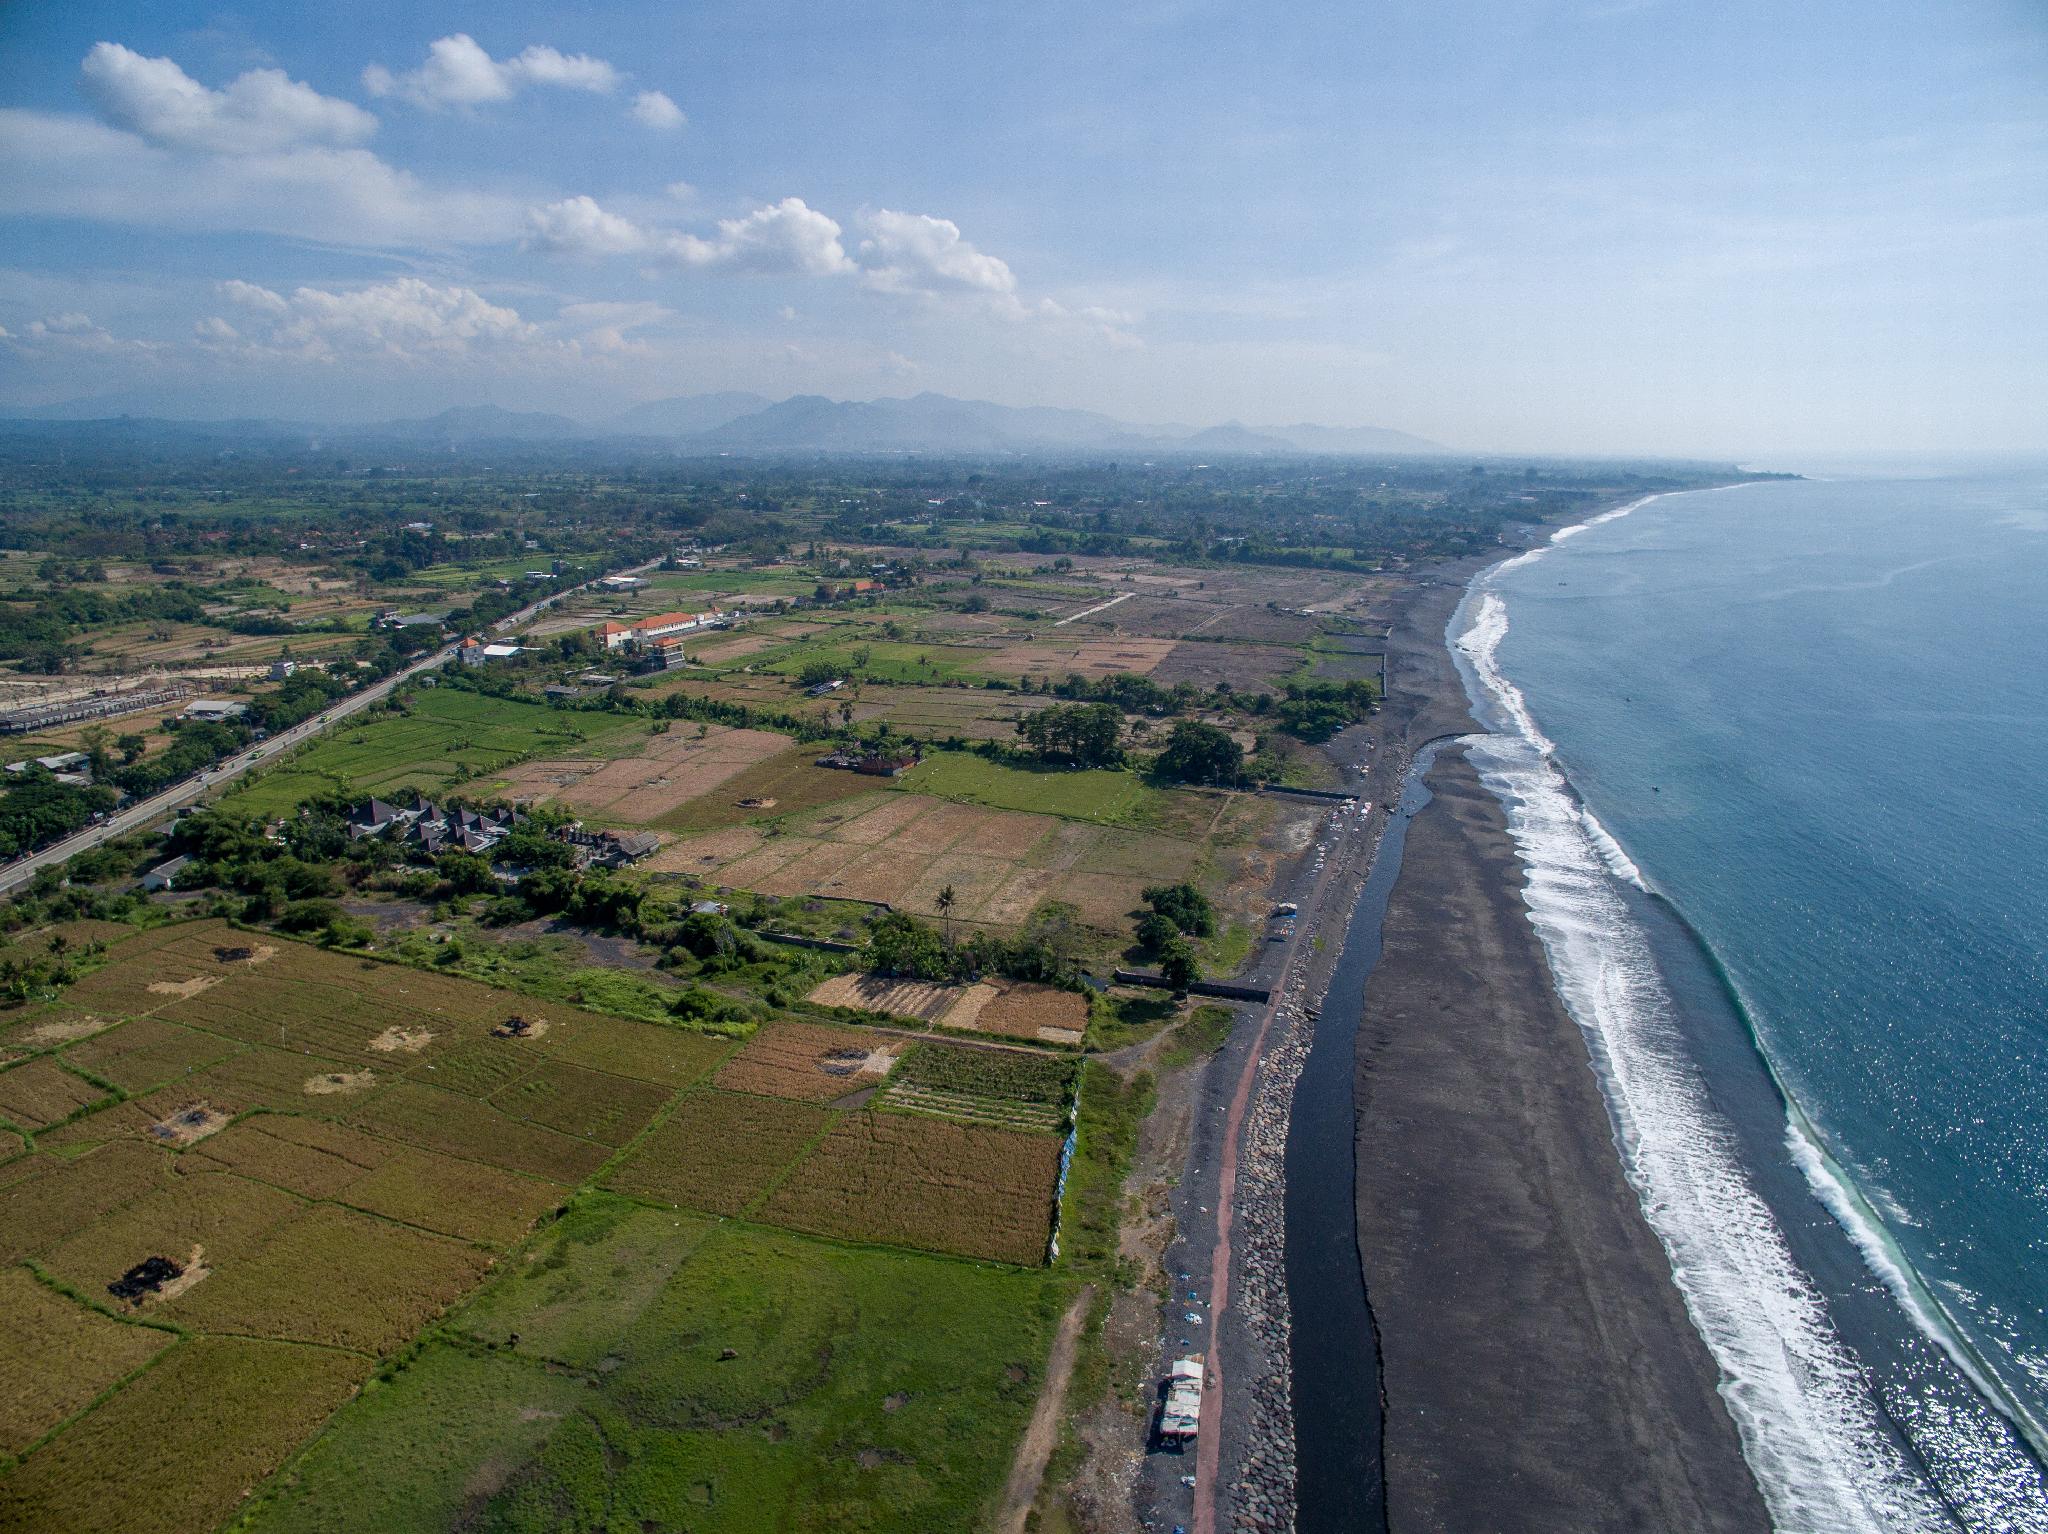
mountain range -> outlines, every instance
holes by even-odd
[[[944,454],[1023,454],[1066,451],[1158,452],[1176,455],[1442,454],[1453,450],[1404,432],[1378,427],[1336,428],[1309,424],[1251,427],[1235,421],[1202,429],[1181,425],[1135,425],[1098,412],[1050,407],[1013,407],[925,392],[912,397],[841,402],[816,395],[798,395],[777,402],[752,393],[726,392],[679,396],[646,402],[601,421],[578,420],[558,413],[513,411],[492,405],[460,406],[429,416],[355,425],[246,420],[237,423],[344,438],[372,438],[427,444],[587,442],[626,438],[680,452],[756,455],[903,453]],[[16,421],[190,420],[171,398],[107,396],[10,413]]]

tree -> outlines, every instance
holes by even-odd
[[[939,891],[935,901],[936,908],[945,922],[945,940],[950,945],[951,941],[950,918],[956,902],[956,893],[953,885],[949,883]]]
[[[1185,937],[1176,936],[1164,945],[1159,952],[1161,976],[1179,992],[1184,992],[1201,977],[1199,958],[1193,945]]]
[[[1114,705],[1106,703],[1056,704],[1027,715],[1017,721],[1016,729],[1029,747],[1042,758],[1064,757],[1076,766],[1113,766],[1121,761],[1122,714]]]
[[[1172,726],[1167,745],[1154,762],[1158,774],[1175,782],[1230,785],[1237,783],[1243,775],[1244,750],[1228,732],[1214,725],[1193,721],[1179,721]]]
[[[1191,883],[1183,882],[1175,885],[1146,887],[1142,892],[1142,897],[1155,913],[1170,920],[1181,933],[1199,937],[1211,936],[1215,929],[1213,908],[1203,892]]]
[[[1157,954],[1163,952],[1170,943],[1181,936],[1180,928],[1169,918],[1157,912],[1150,912],[1137,923],[1135,935],[1138,946],[1145,951]]]
[[[953,957],[935,930],[904,913],[889,912],[876,919],[870,929],[864,953],[864,967],[885,975],[931,980],[949,979],[953,969]]]

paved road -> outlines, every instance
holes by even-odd
[[[77,854],[151,824],[264,763],[269,762],[342,722],[349,716],[387,697],[394,689],[422,673],[446,664],[459,650],[459,642],[446,645],[389,677],[333,703],[327,710],[145,800],[141,800],[47,848],[0,868],[0,895],[8,894],[28,882],[41,868],[60,864]],[[519,627],[575,591],[597,584],[595,580],[547,596],[492,624],[493,631],[502,634]],[[622,573],[636,574],[659,565],[658,557]]]

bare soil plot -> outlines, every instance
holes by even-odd
[[[780,816],[872,792],[876,780],[848,771],[815,766],[821,748],[814,745],[786,749],[779,755],[753,763],[719,783],[716,789],[659,816],[651,822],[663,830],[684,831],[715,830],[772,814]],[[741,801],[774,799],[772,812],[748,806]]]
[[[1153,679],[1164,686],[1184,681],[1205,690],[1224,682],[1241,691],[1276,690],[1286,675],[1296,669],[1305,657],[1302,651],[1271,645],[1191,640],[1176,643],[1151,672]]]
[[[760,829],[750,826],[736,826],[726,830],[675,840],[662,848],[641,866],[650,871],[668,873],[696,873],[709,871],[742,858],[762,845],[764,834]]]
[[[759,1217],[797,1229],[846,1239],[876,1241],[1028,1265],[1045,1261],[1061,1141],[1056,1137],[972,1126],[933,1117],[862,1112],[846,1115],[770,1194]]]
[[[1150,675],[1175,647],[1172,640],[1134,636],[1104,639],[1084,639],[1077,641],[1043,641],[1008,645],[991,653],[984,664],[986,670],[1002,675],[1061,679],[1073,673],[1092,678],[1116,674]]]
[[[337,1352],[234,1339],[205,1339],[184,1344],[0,1480],[0,1527],[84,1534],[132,1534],[135,1530],[192,1531],[213,1529],[354,1391],[373,1366],[373,1359]]]
[[[791,1160],[823,1133],[831,1118],[827,1111],[802,1102],[749,1094],[706,1090],[690,1094],[679,1104],[675,1113],[639,1144],[605,1184],[621,1193],[713,1214],[733,1216],[747,1208]]]
[[[1030,982],[1004,982],[999,995],[981,1010],[975,1024],[981,1031],[1062,1043],[1077,1042],[1086,1026],[1089,1013],[1086,998],[1076,993]]]
[[[679,724],[664,734],[650,736],[633,755],[603,760],[579,759],[542,760],[520,764],[503,775],[512,797],[525,801],[558,801],[582,813],[622,823],[647,824],[714,790],[748,768],[789,751],[788,737],[763,731]]]
[[[766,1024],[744,1048],[717,1073],[713,1083],[722,1089],[813,1102],[829,1102],[883,1079],[900,1047],[900,1041],[862,1030],[783,1021]]]

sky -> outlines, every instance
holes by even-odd
[[[1137,422],[1381,425],[1477,452],[1787,455],[2048,449],[2048,6],[2037,0],[1352,0],[1263,6],[1145,1],[958,6],[873,0],[317,5],[11,0],[0,6],[0,410],[95,398],[139,413],[373,421],[480,402],[600,421],[642,400],[728,389],[864,398],[920,392],[1095,409]]]

